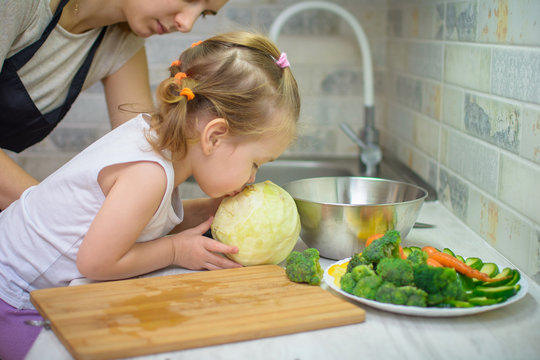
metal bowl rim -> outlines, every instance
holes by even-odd
[[[428,192],[423,188],[417,185],[399,181],[380,178],[369,177],[349,176],[334,176],[330,177],[322,177],[308,178],[296,180],[289,182],[282,187],[288,192],[287,187],[292,184],[300,182],[304,182],[309,180],[332,179],[348,179],[365,180],[369,182],[382,182],[398,184],[409,186],[415,188],[423,193],[423,196],[417,198],[412,200],[398,202],[388,203],[359,204],[350,204],[330,202],[319,202],[296,197],[290,194],[294,200],[302,201],[310,203],[323,205],[345,207],[370,206],[390,206],[403,204],[407,204],[420,201],[424,201],[428,194]]]

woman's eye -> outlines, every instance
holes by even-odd
[[[214,11],[210,10],[206,10],[204,11],[199,15],[203,18],[203,19],[207,17],[205,16],[214,16],[218,14]]]

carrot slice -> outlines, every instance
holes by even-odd
[[[426,262],[427,264],[427,265],[435,267],[442,267],[444,266],[439,263],[439,262],[432,258],[428,258]]]
[[[399,251],[400,255],[401,259],[402,259],[406,260],[407,258],[407,257],[404,252],[402,247],[400,244]]]
[[[384,236],[384,233],[377,233],[372,235],[367,238],[365,246],[367,247],[375,240],[380,238]]]

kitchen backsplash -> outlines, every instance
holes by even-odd
[[[437,189],[439,200],[472,229],[529,275],[539,281],[540,257],[540,120],[540,2],[533,0],[414,1],[394,0],[387,3],[387,57],[385,99],[388,113],[383,128],[385,150],[395,154]]]
[[[375,72],[375,112],[384,153],[398,158],[437,189],[440,201],[465,223],[529,275],[540,281],[540,85],[540,2],[536,0],[482,0],[460,1],[414,0],[335,0],[358,19],[369,39]],[[360,50],[349,26],[335,15],[322,11],[306,11],[295,16],[286,23],[277,43],[287,53],[301,90],[302,104],[299,138],[283,156],[357,157],[357,148],[339,129],[338,124],[344,120],[357,130],[363,125],[363,76]],[[274,18],[286,7],[300,1],[286,0],[230,0],[217,16],[199,20],[191,33],[150,37],[146,42],[152,86],[156,85],[167,73],[168,64],[186,47],[217,32],[244,29],[267,32]],[[42,179],[109,129],[106,106],[101,85],[95,85],[81,95],[61,125],[43,142],[13,157],[38,179]]]

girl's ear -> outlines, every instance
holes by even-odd
[[[213,152],[216,147],[220,145],[224,138],[229,132],[228,122],[222,118],[215,118],[207,123],[204,128],[201,134],[201,144],[203,151],[205,155],[209,155]]]

